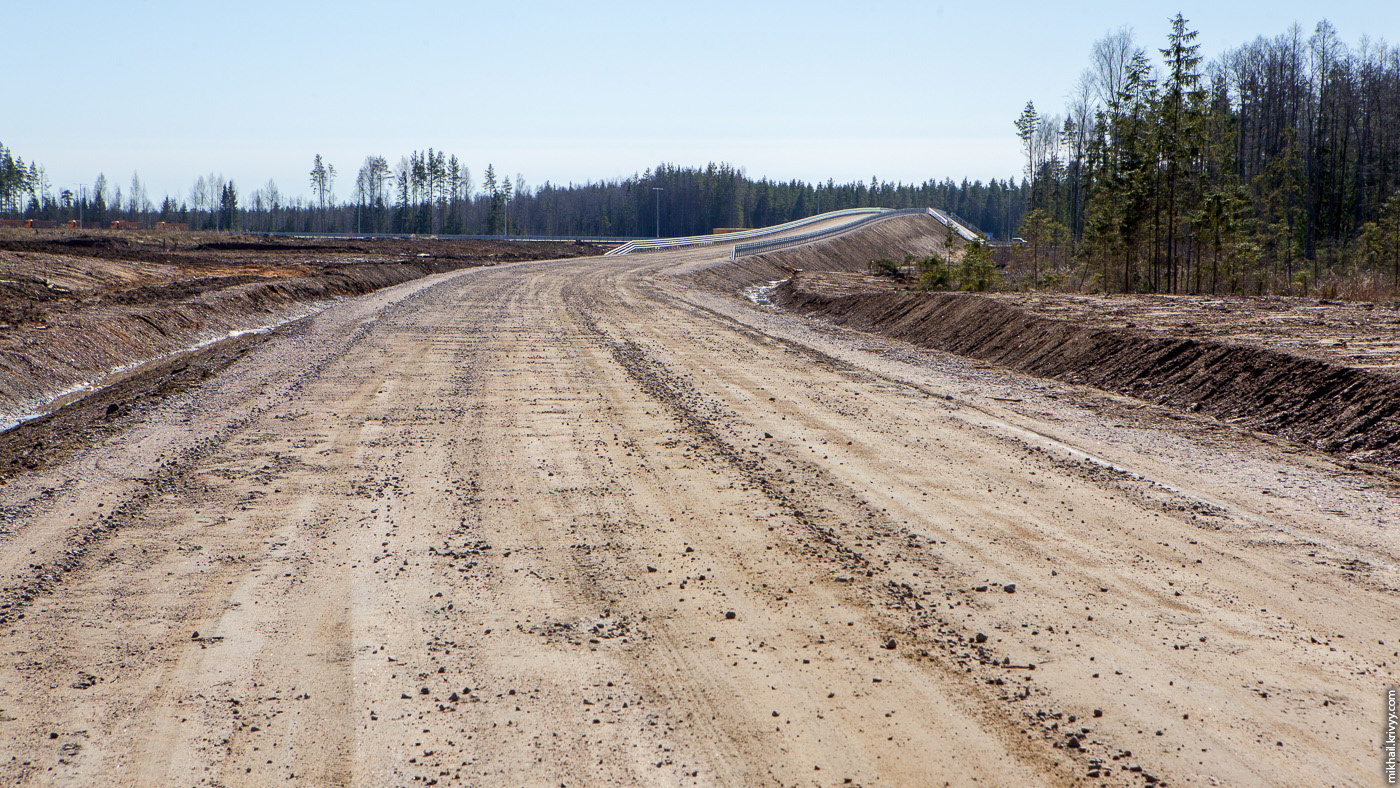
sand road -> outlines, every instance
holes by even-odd
[[[1382,705],[1400,650],[1395,484],[1288,445],[1127,400],[820,326],[721,293],[697,292],[666,271],[720,254],[706,249],[471,269],[420,280],[342,303],[277,335],[206,384],[163,401],[146,420],[60,466],[22,476],[1,488],[0,783],[22,785],[721,786],[1380,785]]]

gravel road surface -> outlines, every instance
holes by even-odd
[[[0,783],[26,785],[545,785],[910,786],[1380,784],[1383,688],[1393,684],[1399,638],[1395,480],[1340,467],[1326,457],[1203,418],[816,324],[671,275],[728,251],[698,250],[495,266],[433,276],[346,301],[275,336],[202,385],[166,398],[138,423],[58,465],[15,477],[0,492]]]

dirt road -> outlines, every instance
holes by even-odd
[[[27,785],[906,785],[1379,785],[1383,687],[1396,683],[1397,485],[1216,423],[811,323],[722,294],[697,291],[666,272],[720,253],[695,251],[478,268],[426,278],[345,302],[277,336],[198,388],[170,397],[138,424],[61,466],[24,474],[0,489],[0,782]]]

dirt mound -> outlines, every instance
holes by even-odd
[[[265,280],[267,278],[254,275],[207,277],[158,285],[147,285],[106,294],[101,297],[103,301],[115,304],[142,304],[162,300],[188,299],[212,291]]]
[[[0,429],[79,397],[88,397],[92,385],[110,386],[159,359],[198,348],[226,344],[231,336],[272,326],[313,313],[330,300],[360,295],[430,274],[501,262],[579,256],[604,250],[593,245],[462,239],[272,239],[193,233],[169,237],[87,232],[0,234]]]
[[[74,230],[0,230],[0,252],[96,259],[114,262],[185,266],[222,266],[275,261],[285,264],[290,256],[306,263],[313,253],[320,262],[399,262],[422,258],[468,260],[479,262],[563,258],[600,254],[611,247],[582,242],[567,243],[467,238],[403,237],[308,238],[276,236],[238,235],[205,231],[179,232]]]
[[[999,364],[1022,372],[1105,389],[1206,415],[1284,437],[1355,460],[1400,465],[1400,378],[1385,372],[1354,368],[1268,349],[1223,341],[1155,335],[1132,329],[1107,329],[1040,317],[979,295],[883,290],[853,293],[849,277],[843,284],[843,292],[830,292],[831,280],[842,277],[798,275],[777,289],[775,302],[859,330],[875,332],[915,344]]]
[[[60,299],[67,291],[62,288],[56,288],[49,285],[44,279],[31,276],[18,275],[0,280],[0,301],[15,300],[19,301],[40,302]]]
[[[54,245],[63,247],[94,248],[119,248],[127,245],[118,237],[89,236],[89,235],[57,239],[53,241]]]
[[[1364,368],[1385,368],[1400,373],[1400,302],[1346,302],[1306,297],[1131,294],[1089,294],[1038,292],[997,292],[986,296],[1031,314],[1097,328],[1135,328],[1169,335],[1265,347],[1342,366]]]
[[[446,263],[420,263],[335,266],[308,276],[273,278],[250,276],[198,280],[112,292],[47,316],[41,324],[0,331],[0,412],[11,421],[64,392],[121,369],[201,344],[212,343],[236,333],[275,324],[315,311],[319,304],[334,298],[358,295],[430,274],[462,267]]]
[[[201,243],[197,248],[206,250],[227,251],[284,251],[289,247],[288,243],[277,241],[219,241]],[[295,245],[297,249],[304,251],[313,250],[334,250],[342,248],[330,245],[314,243],[303,243]]]

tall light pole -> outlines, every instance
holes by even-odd
[[[659,192],[665,190],[661,187],[651,187],[655,194],[655,202],[656,206],[655,210],[656,222],[655,228],[656,230],[656,238],[659,239]]]

